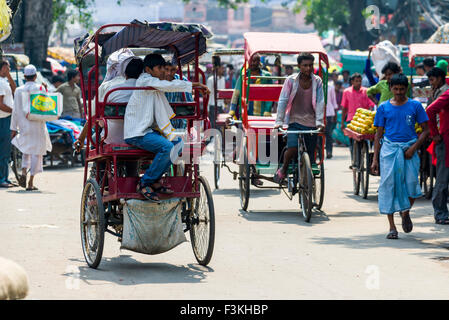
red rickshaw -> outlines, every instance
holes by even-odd
[[[245,62],[243,67],[242,108],[241,120],[243,125],[242,156],[239,167],[239,182],[241,206],[245,212],[248,208],[250,193],[250,187],[252,179],[259,179],[273,182],[273,176],[282,164],[286,145],[284,138],[286,131],[274,131],[275,121],[275,115],[268,117],[252,116],[248,115],[248,108],[250,101],[259,101],[278,102],[283,84],[249,84],[247,74],[249,62],[255,54],[263,55],[282,54],[297,54],[308,52],[318,56],[318,74],[323,80],[325,102],[327,103],[328,57],[319,37],[311,34],[249,32],[244,34],[245,46]],[[291,201],[295,194],[299,194],[299,201],[302,213],[306,221],[310,221],[313,207],[321,209],[324,199],[324,158],[325,134],[317,130],[312,131],[296,131],[291,133],[299,134],[298,147],[298,158],[290,164],[290,168],[287,177],[287,186],[281,184],[274,187],[270,186],[254,186],[258,188],[278,188],[283,190]],[[316,162],[319,172],[313,174],[310,160],[303,141],[303,134],[318,134],[320,138],[316,152]],[[265,144],[269,145],[277,140],[280,152],[277,161],[269,162],[263,161],[259,152],[259,147]],[[268,77],[272,79],[285,79],[285,77]],[[264,78],[257,76],[251,76],[251,79]]]
[[[136,190],[142,168],[150,163],[155,154],[124,144],[105,144],[108,133],[107,119],[123,119],[126,104],[108,102],[108,98],[111,93],[118,90],[155,90],[151,87],[129,88],[116,88],[107,92],[103,101],[99,101],[98,96],[92,94],[99,91],[99,66],[104,65],[108,56],[121,48],[149,48],[165,50],[173,55],[173,60],[177,62],[179,75],[182,80],[182,66],[193,63],[194,81],[198,82],[201,75],[204,82],[204,75],[199,67],[199,56],[206,53],[206,39],[213,35],[205,28],[197,24],[155,23],[142,23],[136,20],[128,24],[113,24],[102,26],[94,34],[75,41],[77,62],[79,67],[85,112],[87,116],[88,131],[86,149],[86,159],[84,171],[84,186],[81,203],[81,234],[83,251],[87,264],[93,268],[97,268],[101,260],[103,249],[105,231],[121,239],[123,228],[123,200],[134,199],[145,200]],[[186,141],[183,153],[187,152],[189,157],[185,164],[174,164],[170,174],[162,178],[163,183],[175,191],[170,197],[180,198],[182,202],[182,221],[186,226],[184,232],[189,231],[193,251],[197,261],[202,265],[207,265],[211,260],[214,244],[215,223],[213,199],[207,180],[200,175],[198,158],[206,145],[198,133],[197,139]],[[208,97],[204,94],[201,101],[199,91],[194,90],[194,102],[171,104],[177,114],[176,118],[187,119],[187,132],[193,132],[193,121],[203,122],[206,128]],[[132,164],[139,169],[135,175],[129,175],[126,169],[128,164]],[[94,113],[92,107],[93,99],[96,107]],[[100,139],[100,129],[103,133]],[[90,167],[90,177],[87,176]]]

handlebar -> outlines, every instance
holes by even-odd
[[[319,130],[293,130],[289,131],[282,128],[279,128],[279,131],[286,134],[290,133],[291,134],[318,134],[322,132]]]

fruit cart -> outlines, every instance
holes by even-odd
[[[353,173],[353,185],[354,195],[359,195],[361,190],[362,198],[367,199],[369,186],[369,177],[371,173],[370,169],[372,162],[374,153],[372,149],[373,143],[375,136],[376,130],[373,124],[375,112],[364,109],[358,109],[352,121],[344,130],[344,134],[352,140],[353,151],[351,157],[351,166]]]

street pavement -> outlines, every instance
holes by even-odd
[[[39,192],[27,192],[19,187],[0,191],[1,207],[0,233],[2,237],[0,256],[13,260],[25,268],[30,280],[29,299],[289,299],[449,299],[449,226],[434,225],[431,202],[420,198],[412,212],[414,228],[411,234],[402,233],[400,217],[396,216],[400,240],[387,240],[388,225],[386,217],[379,215],[377,208],[377,191],[378,178],[371,176],[370,191],[367,201],[352,194],[352,174],[349,168],[349,151],[345,148],[335,148],[333,160],[326,161],[326,192],[323,212],[315,212],[309,224],[299,213],[298,196],[291,201],[278,190],[252,190],[248,213],[240,210],[238,184],[229,173],[222,171],[221,189],[213,191],[216,219],[216,238],[214,254],[208,267],[197,265],[190,243],[186,242],[166,253],[152,256],[121,250],[116,238],[107,233],[102,261],[98,270],[90,269],[84,261],[80,240],[79,216],[83,174],[83,168],[48,168],[34,180]],[[213,167],[207,163],[202,165],[202,172],[213,189]]]

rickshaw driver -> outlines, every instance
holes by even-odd
[[[324,130],[324,106],[325,108],[323,85],[321,78],[313,74],[314,56],[309,53],[303,53],[298,56],[297,60],[300,71],[298,75],[292,75],[287,78],[283,86],[279,99],[277,117],[274,129],[279,129],[285,124],[289,126],[287,131],[310,130]],[[283,166],[277,171],[274,177],[274,181],[281,183],[286,176],[290,161],[298,154],[298,134],[287,134],[287,150],[284,156]],[[317,135],[307,134],[304,136],[305,146],[311,162],[313,172],[319,171],[315,161],[315,151],[317,144]]]
[[[136,82],[136,87],[151,87],[156,90],[134,90],[126,109],[124,120],[124,134],[125,142],[138,148],[146,150],[155,154],[153,161],[139,182],[138,191],[148,200],[154,202],[159,202],[158,194],[173,194],[174,191],[167,187],[162,185],[159,180],[172,164],[171,159],[171,152],[175,145],[183,142],[179,137],[175,138],[174,130],[170,121],[175,115],[164,93],[165,92],[192,92],[192,88],[197,88],[208,93],[207,87],[197,82],[192,82],[180,80],[175,80],[169,81],[165,80],[165,70],[166,62],[160,54],[148,54],[144,60],[144,72],[139,77]]]

